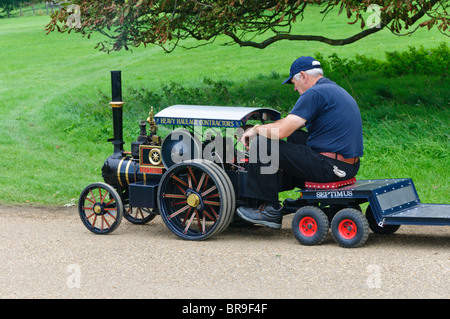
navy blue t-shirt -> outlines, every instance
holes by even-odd
[[[307,145],[317,152],[333,152],[342,155],[344,158],[363,157],[363,149],[362,122],[358,105],[351,95],[345,90],[329,79],[322,77],[316,83],[316,84],[304,92],[297,101],[290,113],[301,117],[306,120],[306,127],[309,133]]]

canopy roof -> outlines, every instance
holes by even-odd
[[[196,125],[218,127],[239,127],[245,125],[248,120],[273,121],[280,119],[280,113],[275,110],[267,108],[240,107],[224,106],[187,105],[186,105],[174,105],[164,109],[157,113],[154,117],[156,124],[171,125]]]

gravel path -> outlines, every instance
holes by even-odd
[[[147,225],[133,225],[124,219],[116,231],[108,235],[94,235],[83,226],[74,207],[45,209],[26,207],[0,207],[0,298],[169,298],[173,299],[210,298],[216,299],[265,298],[270,299],[303,298],[450,298],[449,272],[450,246],[450,227],[403,226],[393,235],[386,237],[371,233],[366,244],[362,248],[346,249],[338,247],[330,235],[322,245],[310,247],[300,245],[293,237],[290,226],[292,215],[285,216],[281,230],[277,231],[257,226],[248,228],[231,227],[218,236],[202,242],[190,242],[179,239],[166,228],[159,216]]]

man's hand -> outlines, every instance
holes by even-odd
[[[256,127],[254,126],[246,130],[242,136],[240,141],[242,142],[244,146],[247,151],[249,150],[249,146],[251,141],[257,134]]]
[[[262,136],[272,139],[281,139],[285,138],[289,136],[296,130],[305,126],[306,120],[296,115],[290,114],[287,117],[276,121],[272,123],[265,124],[259,127],[257,133],[256,128],[260,125],[256,125],[246,130],[241,139],[241,141],[248,151],[248,149],[251,141],[258,133]]]

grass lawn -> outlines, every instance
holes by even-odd
[[[446,39],[436,31],[420,30],[410,37],[395,37],[386,30],[348,46],[332,47],[322,44],[306,42],[279,42],[263,50],[220,45],[226,41],[220,38],[216,43],[193,50],[177,49],[169,55],[156,46],[134,49],[132,53],[124,51],[107,54],[95,51],[96,38],[82,39],[79,35],[54,33],[46,36],[43,28],[49,19],[43,16],[0,19],[0,184],[2,189],[0,204],[64,205],[77,200],[81,190],[90,183],[100,181],[103,162],[112,152],[112,145],[105,140],[113,135],[109,105],[105,103],[103,112],[98,110],[99,91],[110,95],[110,70],[122,70],[125,105],[124,112],[127,118],[127,104],[136,106],[129,89],[143,87],[150,91],[159,92],[162,86],[172,81],[187,86],[201,86],[204,78],[232,81],[235,92],[243,85],[256,96],[264,95],[264,86],[258,91],[258,77],[277,73],[281,79],[288,73],[291,62],[300,55],[314,55],[317,51],[326,56],[334,52],[343,58],[361,54],[382,59],[385,51],[406,50],[409,45],[435,47]],[[448,200],[448,109],[434,108],[423,113],[419,110],[427,107],[427,101],[421,101],[410,115],[406,106],[400,106],[401,114],[389,112],[389,104],[380,102],[381,108],[372,107],[362,111],[367,122],[365,167],[361,171],[361,178],[413,177],[423,202],[444,202]],[[346,38],[356,26],[346,25],[342,18],[330,15],[324,22],[308,17],[297,28],[305,33],[328,34]],[[129,121],[124,130],[127,148],[138,130],[137,120],[146,118],[150,105],[139,105],[143,111],[138,118]],[[279,77],[271,79],[275,91],[279,89],[286,103],[295,103],[297,97],[289,87],[280,85]],[[408,158],[407,162],[401,152],[411,146],[420,151],[417,159]],[[400,132],[392,132],[391,123],[403,124],[408,123]],[[361,81],[354,86],[366,92],[367,81]],[[92,106],[92,112],[99,112],[99,117],[86,116]],[[430,85],[448,85],[448,78],[445,83],[434,80]],[[382,79],[378,79],[378,86],[386,85]],[[236,97],[230,104],[238,105]],[[436,153],[429,154],[430,150],[437,149]],[[417,127],[410,127],[410,123],[416,123]],[[400,133],[404,138],[398,139]]]

